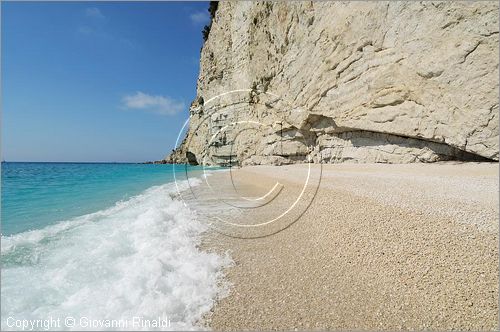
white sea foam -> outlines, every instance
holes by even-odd
[[[2,330],[10,329],[6,321],[9,316],[15,319],[40,319],[73,317],[76,321],[75,330],[104,328],[78,325],[82,317],[98,321],[114,320],[131,322],[134,317],[140,317],[144,320],[155,320],[159,317],[168,318],[171,324],[167,329],[175,330],[200,329],[197,325],[204,314],[210,311],[216,299],[228,292],[222,277],[222,269],[232,262],[229,258],[201,251],[198,247],[200,236],[207,228],[182,202],[172,199],[176,191],[174,184],[151,187],[140,195],[119,203],[111,208],[41,229],[2,238]],[[127,329],[134,330],[142,327],[129,325]],[[180,188],[187,187],[187,183],[183,182]],[[191,180],[191,186],[200,179]],[[61,328],[66,328],[63,322]]]

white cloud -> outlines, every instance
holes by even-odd
[[[80,26],[77,31],[78,31],[78,33],[85,35],[90,35],[93,31],[93,29],[87,26]]]
[[[88,7],[90,8],[86,8],[85,13],[86,16],[88,17],[100,19],[104,19],[105,17],[99,9],[95,7]]]
[[[123,106],[128,109],[132,109],[141,110],[148,112],[164,115],[173,115],[182,111],[185,107],[184,103],[171,98],[167,96],[153,95],[149,95],[139,91],[132,95],[125,96],[122,100]]]
[[[199,12],[195,12],[191,14],[190,13],[190,18],[193,24],[199,25],[203,24],[207,24],[210,22],[210,18],[207,11],[201,11]]]
[[[91,40],[97,40],[101,42],[113,43],[129,49],[135,49],[140,46],[137,42],[119,34],[110,32],[108,28],[108,23],[106,18],[98,8],[94,7],[87,7],[83,12],[85,18],[81,21],[82,25],[78,26],[76,30],[76,34],[81,37],[82,36]]]

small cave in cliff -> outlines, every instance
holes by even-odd
[[[195,166],[199,165],[195,154],[189,151],[187,151],[186,154],[186,159],[189,165]]]
[[[472,153],[461,150],[445,143],[440,143],[418,138],[413,138],[383,133],[361,130],[347,131],[339,133],[319,135],[316,144],[316,152],[315,161],[323,163],[354,162],[371,163],[408,163],[421,162],[426,163],[442,161],[483,162],[493,162],[494,160]]]

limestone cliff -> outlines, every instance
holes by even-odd
[[[191,107],[189,130],[183,143],[168,159],[175,162],[187,161],[209,164],[248,164],[305,162],[387,162],[391,163],[428,162],[453,159],[466,160],[498,160],[499,39],[498,2],[346,2],[220,2],[216,11],[201,54],[201,65],[196,98]]]

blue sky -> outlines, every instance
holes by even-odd
[[[161,159],[173,148],[180,128],[188,116],[188,106],[195,97],[203,26],[208,22],[207,2],[160,3],[128,2],[90,2],[68,3],[2,2],[2,159],[9,161],[129,161],[133,162]]]

